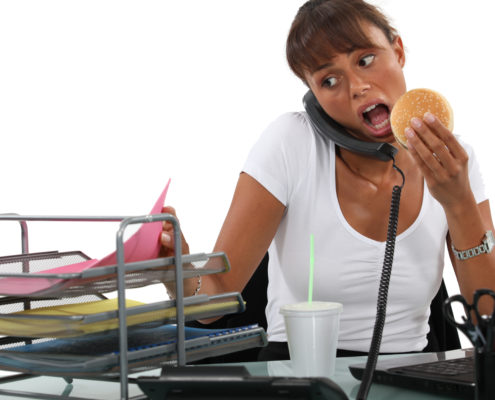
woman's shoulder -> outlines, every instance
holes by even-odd
[[[465,139],[462,135],[456,134],[455,135],[456,139],[463,148],[468,156],[470,169],[475,165],[478,163],[475,149],[472,144]]]
[[[475,151],[473,145],[465,139],[465,137],[461,135],[457,134],[455,136],[458,141],[467,153],[470,156],[475,155]]]
[[[280,115],[269,124],[262,135],[267,140],[282,141],[286,143],[298,143],[300,144],[311,141],[314,135],[309,119],[306,112],[287,112]]]
[[[282,129],[286,131],[295,131],[299,129],[308,131],[310,129],[310,125],[308,117],[306,112],[300,111],[295,111],[291,112],[287,112],[280,115],[274,120],[273,120],[269,126],[269,128],[277,129]]]
[[[280,115],[270,123],[268,125],[255,143],[250,152],[248,159],[254,159],[258,161],[261,159],[268,159],[272,164],[276,159],[282,165],[286,167],[289,165],[297,165],[301,160],[305,161],[313,155],[317,146],[317,140],[307,115],[305,112],[288,112]]]

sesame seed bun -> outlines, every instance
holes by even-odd
[[[410,124],[410,120],[414,117],[422,119],[425,113],[429,112],[435,115],[443,124],[447,128],[452,132],[453,126],[453,111],[446,98],[439,93],[429,89],[414,89],[407,92],[400,97],[394,106],[391,113],[390,120],[393,133],[397,142],[407,149],[406,143],[407,139],[405,135],[405,130]]]

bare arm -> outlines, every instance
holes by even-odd
[[[209,294],[230,291],[241,291],[247,283],[265,254],[275,234],[286,207],[281,203],[259,183],[246,173],[242,173],[239,178],[231,205],[213,250],[225,252],[231,264],[231,271],[225,274],[210,275],[205,281],[204,292]]]
[[[241,173],[235,190],[231,205],[213,251],[222,251],[226,253],[231,265],[231,269],[228,273],[203,276],[200,293],[210,295],[225,292],[235,291],[240,292],[247,283],[265,254],[275,234],[286,207],[281,203],[266,189],[253,178],[245,173]],[[193,294],[197,286],[197,279],[189,279],[184,282],[184,292],[186,296]],[[162,237],[162,244],[167,255],[171,255],[173,248],[173,235],[166,235],[169,237]],[[183,249],[188,249],[187,243],[183,239]],[[165,208],[164,212],[176,212],[170,208]],[[164,226],[164,232],[172,228]]]
[[[473,208],[474,213],[461,212],[460,216],[453,214],[447,216],[449,223],[449,230],[448,245],[449,253],[458,281],[461,292],[466,299],[471,302],[474,291],[480,288],[490,288],[495,291],[495,250],[488,254],[484,254],[465,260],[458,260],[454,255],[451,249],[451,244],[454,243],[454,247],[459,250],[464,250],[479,245],[484,234],[488,230],[494,230],[488,199]],[[482,313],[491,314],[493,305],[488,302],[480,305]]]
[[[444,127],[437,119],[426,115],[423,121],[417,120],[413,129],[407,133],[412,154],[422,171],[431,194],[440,202],[445,212],[449,229],[449,234],[447,239],[450,255],[462,295],[471,302],[475,290],[481,288],[495,289],[495,251],[489,254],[484,254],[462,261],[455,258],[450,248],[451,243],[457,250],[465,250],[481,244],[481,240],[487,230],[493,230],[493,223],[488,200],[477,204],[470,186],[468,171],[468,157],[465,151],[453,134]],[[482,312],[491,314],[491,309],[487,309],[488,304],[481,305]]]

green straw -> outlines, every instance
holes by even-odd
[[[313,288],[314,267],[314,243],[313,234],[311,234],[310,237],[310,263],[309,280],[308,299],[308,303],[312,304]]]

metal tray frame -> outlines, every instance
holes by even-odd
[[[36,280],[41,279],[54,279],[62,281],[55,286],[49,289],[31,294],[21,294],[22,297],[29,296],[39,298],[50,297],[70,297],[91,294],[98,294],[112,292],[118,289],[115,281],[118,274],[119,265],[101,266],[87,269],[81,272],[63,273],[29,273],[29,263],[38,259],[49,259],[51,255],[60,257],[69,254],[82,252],[68,252],[64,253],[52,252],[37,253],[33,256],[24,256],[30,260],[23,260],[23,255],[0,257],[0,269],[3,263],[20,263],[26,272],[18,273],[0,272],[0,278],[12,278]],[[127,288],[136,287],[141,287],[151,284],[175,281],[175,257],[165,257],[156,259],[125,263],[125,279]],[[211,274],[227,272],[230,268],[227,258],[223,252],[213,253],[196,253],[182,256],[182,262],[187,266],[182,271],[184,279]],[[219,260],[222,268],[195,268],[192,263],[206,262],[211,260]],[[9,293],[2,292],[0,288],[0,296],[16,297]],[[140,281],[132,283],[137,275]]]
[[[155,267],[163,266],[163,259],[152,260],[148,262],[131,263],[125,264],[124,243],[124,234],[129,225],[157,222],[170,221],[174,229],[174,246],[175,256],[167,260],[176,266],[175,271],[176,297],[175,301],[177,330],[176,353],[176,365],[180,367],[186,365],[184,296],[183,279],[189,276],[183,272],[183,264],[192,260],[182,255],[181,236],[179,221],[172,214],[158,214],[138,216],[62,216],[53,215],[49,216],[9,214],[0,214],[0,220],[11,221],[19,221],[21,228],[21,240],[22,254],[29,254],[29,246],[27,221],[55,221],[86,222],[120,222],[116,235],[116,249],[117,263],[112,270],[116,277],[118,302],[119,334],[119,355],[120,399],[128,399],[128,391],[129,373],[128,364],[129,360],[126,323],[128,312],[126,308],[126,274],[134,268],[143,270]],[[14,276],[17,274],[0,274],[0,276]],[[81,278],[80,274],[76,274],[73,279]],[[58,278],[65,279],[70,277],[54,276]],[[198,270],[194,270],[194,276],[198,275]],[[28,271],[20,276],[27,276]],[[99,273],[91,271],[90,275]]]

